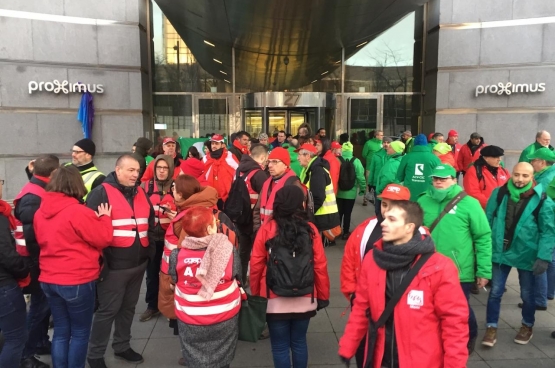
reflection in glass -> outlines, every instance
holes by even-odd
[[[272,135],[277,135],[279,131],[284,130],[282,131],[286,131],[286,111],[282,111],[270,110],[269,113],[269,135],[274,136]]]
[[[192,96],[188,95],[154,95],[154,111],[155,123],[165,127],[165,129],[155,129],[155,137],[162,136],[172,136],[175,131],[179,137],[193,137],[194,132],[192,122]]]
[[[391,136],[400,137],[401,133],[407,130],[411,130],[411,121],[413,96],[399,95],[384,95],[383,121],[384,135]]]
[[[357,99],[351,98],[349,106],[350,110],[349,115],[349,122],[351,137],[351,143],[356,146],[357,145],[363,146],[367,140],[371,131],[377,129],[378,99]]]
[[[306,114],[304,111],[300,112],[294,111],[290,111],[290,128],[288,132],[294,135],[297,134],[299,128],[301,124],[305,123],[306,119]]]
[[[262,123],[262,110],[244,110],[245,118],[245,130],[250,133],[253,138],[258,138],[259,133],[263,132]]]
[[[228,130],[229,120],[228,122],[227,101],[226,97],[221,99],[198,99],[199,115],[199,136],[205,136],[208,134],[212,135],[216,133],[221,134],[225,137]]]

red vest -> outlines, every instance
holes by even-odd
[[[160,269],[166,276],[169,272],[169,258],[171,253],[174,249],[178,248],[178,242],[179,238],[175,235],[174,230],[173,224],[181,220],[184,215],[186,211],[182,211],[177,214],[175,218],[171,221],[166,231],[164,243],[164,247],[163,252]]]
[[[175,290],[175,312],[178,319],[185,323],[193,325],[211,325],[229,320],[238,314],[241,306],[241,297],[240,290],[232,274],[233,255],[231,255],[224,274],[215,290],[211,300],[207,300],[196,294],[200,291],[202,284],[195,276],[206,250],[192,250],[185,248],[181,248],[179,252],[176,270],[177,276],[177,282]]]
[[[251,171],[247,175],[245,179],[245,182],[249,193],[251,210],[255,206],[258,200],[259,196],[259,194],[253,190],[251,182],[253,176],[260,170],[256,169]],[[244,173],[241,177],[242,178],[244,177]]]
[[[168,208],[168,204],[173,204],[174,202],[173,196],[169,193],[162,194],[158,191],[156,180],[152,179],[145,183],[145,190],[148,194],[148,188],[152,180],[153,184],[153,192],[150,196],[150,200],[154,210],[155,214],[155,226],[159,223],[163,230],[167,230],[171,221],[168,217],[165,212],[160,210],[160,204]]]
[[[260,215],[261,225],[268,221],[269,216],[273,215],[273,204],[275,197],[276,192],[284,186],[288,178],[296,176],[295,172],[289,168],[288,170],[276,184],[274,184],[274,180],[271,176],[264,184],[262,190],[260,194],[261,198]],[[271,183],[273,186],[270,194],[268,197],[268,193]]]
[[[138,233],[140,242],[143,247],[149,247],[148,231],[149,225],[150,207],[144,190],[140,187],[137,188],[137,192],[133,200],[133,207],[132,209],[127,200],[121,192],[110,184],[102,183],[106,191],[109,203],[112,207],[111,215],[113,230],[113,238],[111,246],[116,247],[130,247],[135,240]]]
[[[24,237],[23,228],[23,223],[16,218],[16,229],[14,232],[14,236],[16,244],[16,249],[18,253],[22,256],[29,256],[29,253],[26,247],[26,242]],[[28,182],[22,189],[16,197],[13,202],[15,207],[20,199],[27,194],[33,194],[41,197],[45,191],[42,187],[34,183]]]

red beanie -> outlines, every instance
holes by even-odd
[[[448,137],[452,137],[457,136],[459,135],[457,131],[455,130],[450,130],[448,133]]]
[[[282,161],[285,165],[289,167],[291,162],[289,151],[284,148],[280,147],[277,147],[272,150],[268,158],[270,160],[275,159],[273,160],[278,160]]]

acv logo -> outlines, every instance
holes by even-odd
[[[482,94],[496,94],[500,96],[504,94],[506,95],[510,95],[514,93],[529,93],[544,92],[546,89],[546,83],[524,84],[514,84],[511,82],[504,83],[500,82],[492,85],[478,85],[475,90],[475,98]]]
[[[423,170],[424,172],[424,164],[415,164],[415,175],[420,175],[418,176],[424,175]]]
[[[85,93],[83,92],[97,93],[101,94],[104,93],[104,86],[101,84],[94,84],[72,83],[66,80],[61,81],[57,80],[53,80],[52,82],[42,82],[30,81],[28,85],[29,94],[32,94],[33,92],[40,91],[52,92],[57,94],[62,93],[66,94],[73,93]]]

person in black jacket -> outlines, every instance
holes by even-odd
[[[237,171],[243,178],[250,173],[255,171],[250,179],[246,181],[247,187],[252,189],[257,195],[251,193],[251,209],[253,209],[258,200],[258,195],[261,191],[265,181],[269,178],[269,173],[264,170],[268,159],[268,149],[265,145],[257,144],[251,147],[250,155],[242,155]],[[250,221],[244,224],[236,224],[236,228],[238,233],[239,248],[242,270],[242,279],[245,284],[247,283],[247,270],[254,239],[253,222],[253,214],[251,210],[250,217]]]
[[[245,131],[240,131],[235,134],[235,137],[229,150],[237,159],[237,161],[241,161],[244,154],[249,155],[249,150],[248,145],[250,138],[250,134]]]
[[[0,354],[0,367],[17,367],[19,366],[26,339],[26,306],[22,291],[16,280],[25,279],[29,274],[28,262],[16,252],[15,245],[15,241],[10,232],[16,229],[15,220],[11,213],[11,206],[6,202],[1,200],[2,194],[3,180],[0,180],[0,329],[3,334],[5,342]]]
[[[103,184],[95,189],[88,195],[86,205],[92,209],[97,208],[102,203],[107,203],[112,206],[112,220],[114,227],[114,245],[103,249],[103,266],[97,287],[97,291],[99,307],[94,316],[87,359],[91,368],[105,368],[104,356],[114,321],[115,328],[112,346],[117,357],[135,364],[143,363],[143,357],[130,347],[131,327],[140,292],[141,285],[148,262],[154,258],[155,250],[154,232],[155,224],[155,214],[151,203],[142,187],[135,186],[141,169],[139,163],[132,155],[126,154],[117,159],[115,171],[109,174]],[[123,212],[128,211],[127,204],[131,208],[132,216],[127,219]],[[127,241],[130,236],[135,237],[131,245],[120,243]],[[132,222],[134,227],[121,228],[125,222]],[[148,225],[147,235],[143,229],[146,221]],[[148,213],[148,220],[144,219],[142,213]],[[148,235],[148,243],[143,242]]]
[[[50,366],[37,359],[35,355],[39,353],[49,353],[50,345],[48,338],[48,318],[50,314],[50,309],[46,297],[43,292],[38,281],[40,273],[39,264],[39,247],[37,243],[33,226],[34,215],[41,205],[41,198],[33,193],[28,193],[15,201],[14,215],[22,224],[26,248],[29,254],[29,259],[31,283],[24,289],[24,293],[31,295],[31,301],[27,317],[27,329],[28,335],[20,367],[25,368],[44,368]],[[35,184],[42,188],[46,186],[55,170],[60,166],[58,157],[51,155],[43,155],[30,163],[27,169],[28,173],[31,174],[30,183]]]

